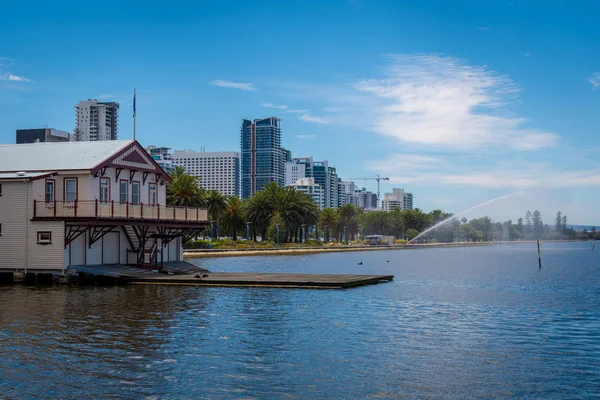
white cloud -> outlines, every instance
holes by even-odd
[[[298,113],[305,114],[309,112],[309,110],[305,109],[290,109],[282,112],[287,113]]]
[[[474,157],[464,158],[406,154],[395,154],[382,161],[372,161],[367,164],[370,170],[389,175],[391,183],[416,184],[430,186],[445,186],[455,188],[459,186],[467,186],[480,188],[497,189],[569,188],[582,187],[600,187],[600,168],[569,170],[558,169],[549,163],[536,163],[526,162],[516,159],[508,159],[503,162],[495,162],[486,158],[482,161]]]
[[[304,114],[299,118],[301,121],[313,123],[322,124],[330,124],[328,123],[332,122],[325,118],[316,116],[312,116],[308,114]]]
[[[20,76],[15,75],[10,73],[5,73],[1,75],[0,76],[0,80],[10,81],[15,82],[32,82],[28,78]]]
[[[312,134],[308,134],[306,135],[296,135],[295,137],[299,139],[312,140],[316,139],[317,137],[317,135]]]
[[[216,79],[211,82],[211,85],[222,87],[237,89],[245,91],[256,91],[252,83],[241,83],[229,81],[227,81],[219,79]]]
[[[281,110],[285,110],[289,107],[286,105],[276,105],[269,103],[262,103],[261,106],[267,108],[272,108]]]
[[[594,90],[596,90],[599,86],[600,88],[600,72],[593,74],[588,80],[592,85]]]
[[[523,150],[532,150],[554,145],[558,138],[555,134],[525,127],[527,119],[516,116],[509,116],[506,107],[520,90],[509,78],[483,67],[470,66],[457,59],[432,55],[403,56],[391,56],[385,79],[368,79],[357,82],[353,87],[366,96],[364,103],[369,105],[372,110],[370,130],[409,143],[465,149],[488,146],[507,147]]]
[[[323,111],[329,113],[340,113],[345,111],[346,110],[342,107],[337,106],[333,106],[331,107],[327,107],[323,108]]]

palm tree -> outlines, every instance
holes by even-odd
[[[292,188],[282,188],[272,182],[265,186],[264,193],[268,200],[272,215],[269,221],[269,231],[274,234],[277,224],[283,229],[284,242],[290,241],[294,238],[298,240],[303,225],[308,226],[314,225],[318,220],[319,209],[316,203],[307,195]]]
[[[385,211],[373,211],[361,214],[359,217],[359,225],[365,234],[394,235],[395,233],[395,223],[393,214]]]
[[[210,190],[206,195],[206,204],[211,220],[215,221],[219,219],[220,215],[223,213],[227,206],[226,198],[219,192],[215,190]]]
[[[278,224],[282,235],[282,243],[298,239],[303,225],[307,227],[316,224],[318,220],[319,210],[317,204],[307,195],[292,188],[283,188],[272,182],[264,186],[264,190],[258,192],[246,201],[244,207],[244,214],[246,221],[251,223],[254,239],[258,232],[263,239],[274,236]]]
[[[335,209],[330,208],[326,208],[321,211],[319,221],[320,229],[326,229],[326,234],[324,234],[324,241],[328,242],[331,235],[336,229],[339,223],[339,216]]]
[[[244,229],[245,223],[243,213],[243,204],[239,197],[235,196],[229,196],[226,200],[226,207],[220,220],[220,224],[227,233],[232,235],[234,241],[238,240],[237,233]]]
[[[357,207],[351,204],[346,204],[338,209],[339,218],[341,227],[346,227],[346,232],[349,237],[353,240],[355,236],[358,231],[358,217],[362,211]]]
[[[199,185],[199,179],[185,172],[184,166],[176,166],[175,170],[171,175],[172,183],[167,186],[167,204],[169,205],[191,207],[200,207],[204,206],[204,190]]]
[[[260,191],[246,200],[243,205],[243,214],[246,222],[251,223],[252,239],[256,240],[257,233],[260,234],[263,239],[266,238],[267,229],[269,226],[272,216],[272,207],[268,196],[265,191]]]

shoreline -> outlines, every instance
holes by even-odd
[[[375,251],[408,250],[434,248],[465,247],[488,246],[512,244],[535,244],[537,241],[505,241],[501,242],[486,242],[464,243],[447,243],[413,244],[410,245],[404,244],[389,246],[361,246],[309,247],[280,248],[248,249],[196,249],[184,250],[184,259],[228,257],[297,255],[344,252]],[[540,242],[544,243],[567,242],[581,242],[581,240],[547,240]]]

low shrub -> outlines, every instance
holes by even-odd
[[[209,241],[201,240],[198,240],[194,241],[189,241],[185,243],[184,248],[187,249],[209,249],[213,248],[213,244]]]
[[[324,245],[322,244],[324,243],[319,240],[313,239],[309,239],[305,241],[305,246],[309,246],[318,247]]]

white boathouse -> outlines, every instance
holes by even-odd
[[[183,260],[183,241],[208,226],[208,212],[203,209],[166,206],[166,186],[171,180],[158,164],[151,158],[137,141],[101,141],[95,142],[41,143],[10,145],[0,145],[0,271],[65,273],[70,266],[124,264],[146,267],[159,266],[166,262]]]

